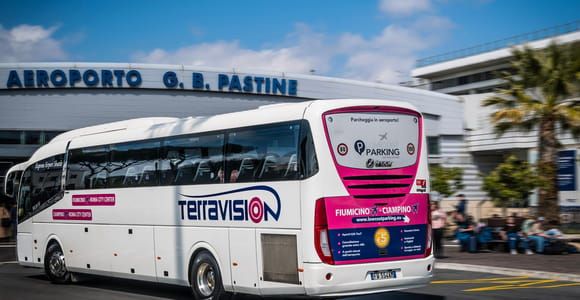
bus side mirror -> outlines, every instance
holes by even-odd
[[[3,194],[10,198],[13,198],[14,196],[14,180],[10,178],[11,177],[9,176],[13,174],[8,174],[7,179],[3,188]]]

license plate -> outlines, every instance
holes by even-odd
[[[374,280],[395,279],[397,276],[397,270],[382,270],[378,271],[373,271],[369,272],[370,274],[370,279],[373,280]]]

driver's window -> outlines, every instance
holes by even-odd
[[[32,165],[23,173],[20,188],[18,195],[18,218],[19,222],[20,222],[26,219],[31,215],[32,211],[31,194],[32,172]]]

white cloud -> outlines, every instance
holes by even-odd
[[[392,16],[408,16],[420,12],[429,10],[431,8],[431,4],[430,0],[381,0],[380,5],[380,10],[385,13]]]
[[[316,70],[316,74],[344,77],[375,82],[394,83],[410,80],[410,71],[414,67],[418,52],[440,43],[454,25],[449,19],[434,15],[422,15],[417,17],[386,26],[381,32],[373,36],[368,37],[355,33],[344,33],[333,36],[314,31],[304,24],[297,24],[294,31],[286,35],[283,41],[254,49],[244,48],[238,40],[209,42],[191,45],[173,50],[157,49],[147,52],[135,53],[132,58],[136,62],[180,64],[224,68],[237,68],[249,70],[261,70],[282,71],[296,73],[308,73],[312,70]],[[421,6],[415,5],[415,11],[422,7],[427,10],[431,5],[427,2]]]
[[[413,68],[416,58],[416,52],[422,50],[434,44],[432,39],[421,30],[414,29],[413,26],[407,28],[395,25],[389,25],[379,35],[366,39],[358,35],[350,34],[344,34],[340,39],[338,48],[345,52],[347,56],[346,60],[344,64],[343,71],[347,76],[365,80],[389,83],[396,83],[408,79],[410,70]]]
[[[62,60],[67,59],[67,54],[62,48],[62,42],[52,37],[53,33],[58,29],[55,27],[45,28],[41,26],[36,26],[23,24],[9,29],[4,29],[0,24],[0,62],[18,62],[39,61]]]
[[[295,31],[287,35],[282,45],[274,47],[267,47],[257,50],[243,48],[237,40],[231,41],[219,41],[211,43],[204,43],[191,45],[174,50],[155,49],[147,53],[137,53],[132,56],[133,60],[148,63],[171,63],[188,65],[232,68],[255,69],[301,73],[307,73],[312,69],[322,72],[329,71],[330,58],[327,47],[324,42],[324,35],[311,31],[306,25],[298,24]]]

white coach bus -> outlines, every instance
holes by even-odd
[[[358,100],[325,100],[265,106],[258,109],[203,118],[153,118],[130,120],[75,130],[62,134],[38,150],[20,169],[24,169],[18,190],[18,260],[23,265],[43,268],[52,282],[67,283],[76,272],[190,286],[196,299],[215,299],[227,292],[263,295],[299,295],[331,297],[372,293],[416,287],[427,284],[432,276],[433,261],[429,217],[427,156],[422,116],[414,107],[401,101]]]

